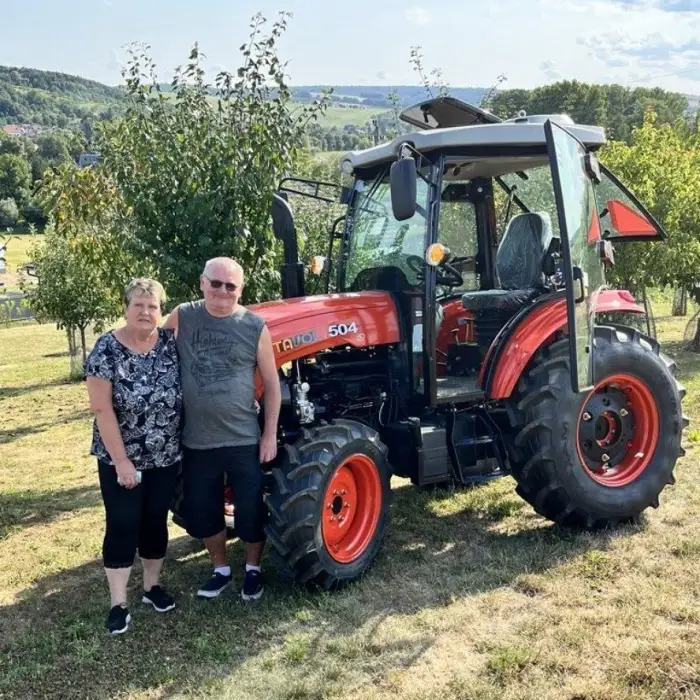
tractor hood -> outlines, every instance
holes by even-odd
[[[285,363],[335,346],[348,345],[358,348],[399,342],[400,336],[398,311],[393,297],[388,292],[366,291],[366,292],[333,294],[292,298],[254,304],[247,307],[265,320],[272,337],[278,367]]]

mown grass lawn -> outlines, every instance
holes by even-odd
[[[516,496],[510,478],[458,493],[421,493],[396,480],[390,532],[374,568],[362,581],[341,593],[317,594],[295,589],[277,579],[272,564],[265,561],[269,587],[261,603],[246,607],[233,592],[206,604],[194,598],[194,589],[209,573],[209,562],[199,545],[174,524],[165,581],[180,603],[176,611],[160,617],[137,602],[140,566],[132,582],[133,629],[126,635],[111,639],[103,629],[109,600],[100,559],[103,517],[94,464],[88,453],[91,424],[82,383],[65,383],[64,336],[50,325],[32,325],[0,330],[0,698],[189,698],[206,697],[293,700],[335,698],[418,700],[437,699],[516,699],[608,700],[700,697],[700,468],[696,441],[700,438],[700,357],[683,352],[679,342],[686,319],[662,318],[657,326],[668,350],[678,360],[680,380],[689,388],[685,409],[693,421],[686,438],[688,453],[677,465],[677,484],[663,493],[660,508],[649,512],[641,524],[598,534],[564,532],[536,515]],[[230,542],[230,557],[236,567],[243,554],[239,542]]]
[[[38,241],[41,234],[11,234],[4,236],[7,246],[6,258],[7,268],[6,273],[0,275],[0,282],[5,283],[0,288],[0,295],[9,291],[19,291],[19,276],[17,271],[19,266],[28,262],[29,258],[29,251],[33,244]],[[0,238],[0,244],[4,243]]]

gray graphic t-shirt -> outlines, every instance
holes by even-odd
[[[178,310],[178,331],[177,344],[180,360],[184,406],[183,444],[192,449],[209,449],[219,447],[256,444],[261,439],[254,383],[258,343],[264,324],[263,318],[242,307],[229,317],[214,317],[206,309],[202,300],[181,305]]]

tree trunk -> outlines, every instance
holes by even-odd
[[[687,316],[687,290],[682,288],[675,289],[672,307],[672,316]]]
[[[69,375],[71,379],[78,379],[83,377],[83,369],[84,363],[81,358],[76,337],[76,328],[72,326],[66,329],[69,351]]]
[[[82,356],[83,364],[84,366],[87,357],[86,348],[85,327],[80,327],[81,340]]]
[[[700,352],[700,316],[697,321],[696,329],[695,333],[690,349],[694,352]]]

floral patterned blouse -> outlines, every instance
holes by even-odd
[[[110,330],[99,337],[85,363],[85,375],[104,378],[112,383],[112,401],[127,455],[138,470],[170,466],[181,458],[180,438],[182,417],[182,393],[179,369],[179,360],[173,330],[158,329],[159,337],[153,349],[147,353],[136,353],[125,347]],[[108,463],[113,463],[99,433],[98,425],[94,421],[91,454]]]

